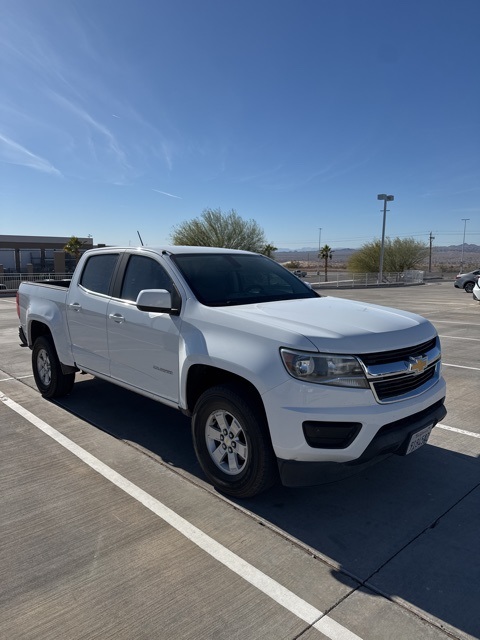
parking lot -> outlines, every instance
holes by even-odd
[[[480,423],[478,405],[480,382],[480,304],[448,281],[410,287],[329,291],[333,295],[402,308],[430,318],[441,337],[448,413],[443,423],[434,429],[428,443],[408,457],[392,456],[364,470],[326,478],[323,485],[302,489],[274,488],[254,499],[235,502],[220,495],[206,482],[194,456],[188,419],[178,412],[97,379],[78,373],[73,392],[62,401],[49,402],[38,395],[31,372],[30,351],[19,345],[14,297],[0,297],[0,639],[209,639],[396,640],[480,638]]]

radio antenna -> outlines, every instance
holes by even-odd
[[[144,246],[144,244],[141,236],[139,231],[137,229],[137,233],[140,240],[141,246]]]

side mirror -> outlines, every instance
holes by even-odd
[[[141,290],[137,296],[136,305],[139,310],[150,312],[175,314],[179,311],[172,309],[172,296],[167,290],[161,289],[147,289],[145,290]]]

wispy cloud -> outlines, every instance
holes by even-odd
[[[50,91],[51,95],[58,103],[62,105],[88,125],[94,130],[102,135],[107,142],[108,148],[120,162],[128,166],[125,153],[121,148],[115,137],[107,127],[93,118],[84,108],[78,105],[56,92]]]
[[[0,161],[7,163],[28,167],[42,172],[61,177],[61,172],[52,165],[48,160],[37,155],[18,143],[4,135],[0,134]]]
[[[180,196],[178,196],[156,189],[152,188],[153,191],[161,194],[164,195],[171,197],[171,198],[182,199]]]
[[[106,40],[100,26],[83,18],[83,13],[67,3],[61,3],[56,7],[44,5],[37,12],[14,2],[0,22],[0,56],[5,63],[2,67],[2,88],[5,94],[0,107],[1,129],[11,137],[10,142],[0,141],[1,152],[0,161],[18,162],[52,174],[60,168],[62,174],[72,179],[92,180],[114,184],[131,184],[140,176],[162,174],[173,171],[174,160],[184,152],[186,144],[180,131],[175,128],[166,109],[157,111],[154,121],[150,122],[136,106],[136,94],[134,90],[126,94],[119,92],[115,80],[121,77],[125,86],[138,86],[138,72],[133,66],[125,66],[125,57],[106,55]],[[30,144],[30,140],[35,140],[35,150],[42,155],[29,157],[30,149],[15,149],[11,143],[19,140]],[[46,161],[48,156],[55,164]],[[165,192],[170,197],[179,197]]]

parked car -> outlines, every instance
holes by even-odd
[[[473,299],[480,302],[480,275],[476,277],[476,282],[474,286],[472,291]]]
[[[461,273],[457,275],[454,284],[455,288],[462,288],[468,293],[472,293],[474,285],[476,280],[476,276],[480,275],[480,268],[475,270],[467,273]]]
[[[292,272],[298,277],[305,277],[307,276],[307,272],[303,270],[299,269],[296,270]]]

